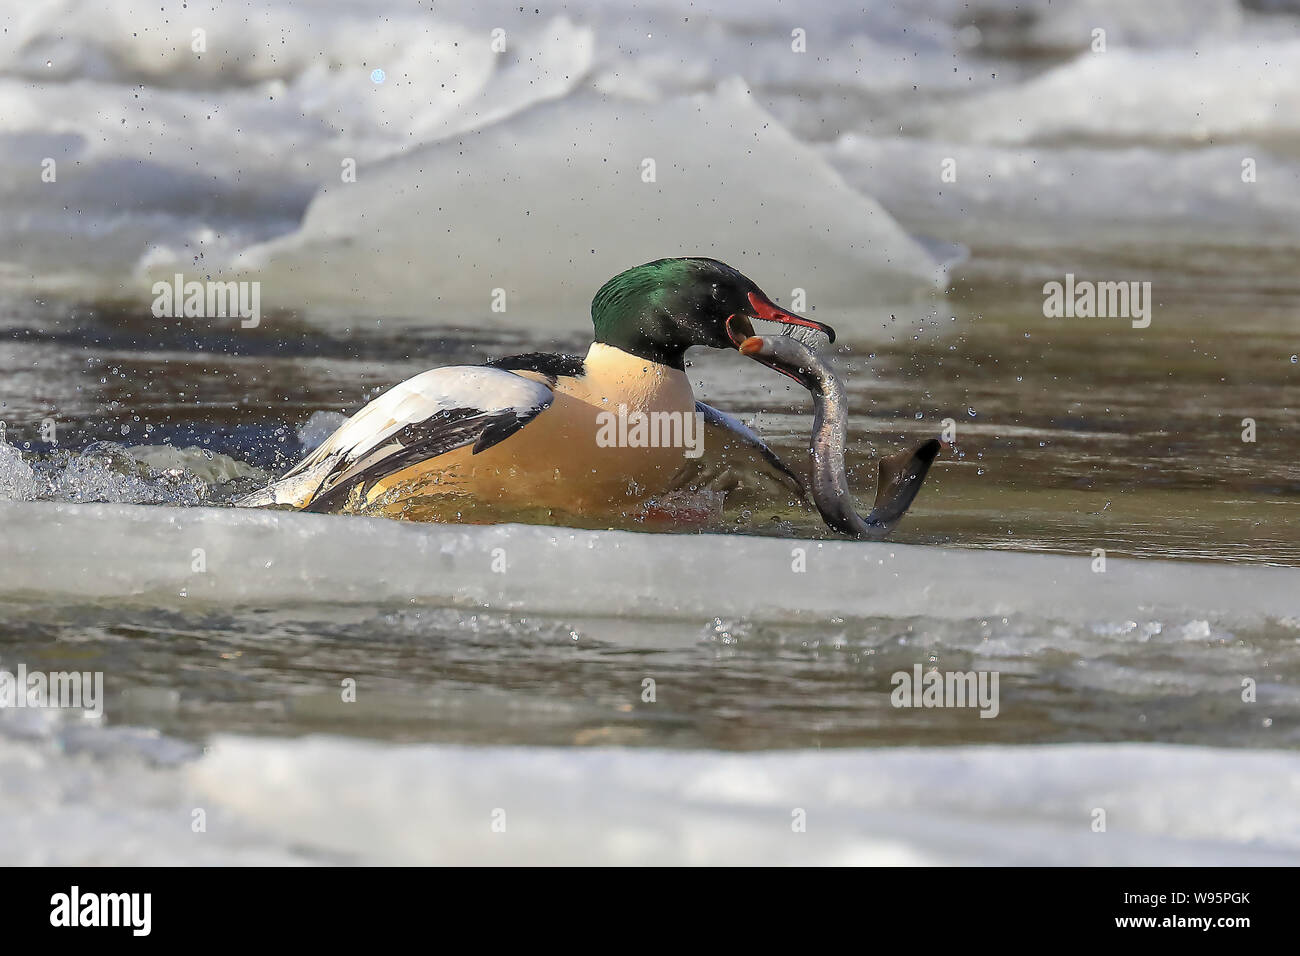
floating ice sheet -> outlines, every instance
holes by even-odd
[[[1300,617],[1300,569],[1111,559],[1104,574],[1092,572],[1093,557],[951,549],[894,543],[822,542],[716,534],[668,535],[524,525],[435,525],[338,516],[222,509],[0,502],[0,594],[45,594],[62,599],[281,605],[308,603],[411,603],[595,615],[639,615],[704,621],[719,615],[778,620],[823,620],[833,616],[963,618],[1021,613],[1080,621],[1129,619],[1135,615],[1222,616],[1235,620]],[[791,575],[792,548],[805,548],[808,573]],[[491,574],[494,548],[508,555],[509,574]],[[194,548],[205,553],[205,573],[193,573]],[[799,580],[776,589],[762,582]]]
[[[607,278],[632,265],[669,255],[708,255],[735,265],[783,302],[799,287],[820,319],[872,304],[909,300],[942,284],[939,266],[876,202],[852,190],[812,149],[799,143],[757,105],[737,80],[711,93],[656,104],[609,102],[591,93],[533,110],[487,129],[423,148],[359,175],[357,183],[329,189],[315,199],[299,232],[247,251],[237,264],[262,281],[264,301],[346,303],[419,322],[454,321],[504,325],[545,321],[573,329],[588,328],[591,295]]]
[[[207,753],[133,728],[45,725],[9,714],[0,719],[0,863],[49,865],[370,863],[375,864],[515,864],[1296,865],[1300,854],[1300,755],[1280,750],[1251,751],[1137,744],[831,750],[756,754],[685,751],[393,745],[325,737],[291,739],[217,736]],[[194,808],[204,809],[206,829],[193,831]],[[1105,811],[1105,831],[1093,830],[1099,808]]]

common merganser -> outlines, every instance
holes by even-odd
[[[572,513],[600,515],[615,513],[668,489],[684,460],[684,447],[609,442],[609,415],[700,415],[706,424],[756,451],[798,484],[793,475],[752,431],[732,417],[695,400],[684,366],[684,354],[690,347],[735,348],[752,330],[750,319],[814,328],[834,340],[832,328],[782,309],[740,272],[714,258],[662,258],[630,269],[607,281],[592,299],[594,340],[585,357],[540,353],[511,356],[476,366],[449,366],[426,371],[395,386],[357,412],[316,449],[272,484],[236,503],[246,507],[285,505],[312,512],[355,512],[411,517],[413,505],[432,502],[517,509],[552,508]]]

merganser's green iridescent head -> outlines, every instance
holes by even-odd
[[[628,270],[612,278],[597,293],[591,306],[596,341],[674,368],[683,368],[683,353],[693,345],[733,349],[752,332],[749,320],[764,320],[816,329],[834,340],[833,329],[780,308],[750,280],[731,266],[711,258],[663,258]]]

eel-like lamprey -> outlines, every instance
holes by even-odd
[[[913,451],[881,459],[877,495],[871,512],[864,517],[858,514],[847,480],[844,462],[846,439],[847,404],[843,388],[834,373],[807,345],[790,336],[753,336],[738,344],[741,352],[798,382],[812,393],[814,404],[814,424],[810,442],[813,500],[827,525],[836,531],[862,539],[881,539],[890,533],[909,509],[942,445],[937,439],[929,439]]]

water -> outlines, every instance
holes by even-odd
[[[357,5],[274,6],[252,31],[194,3],[167,22],[145,7],[66,4],[11,23],[0,57],[5,216],[0,227],[0,668],[104,671],[103,719],[25,710],[0,712],[0,813],[9,862],[1065,862],[1296,862],[1300,688],[1300,456],[1295,189],[1300,166],[1290,94],[1299,19],[1228,4],[1054,4],[1050,15],[937,1],[852,14],[807,6],[808,54],[789,54],[789,16],[778,3],[699,23],[694,9],[666,2],[632,14],[598,3],[524,15],[512,7],[403,13],[357,48]],[[426,368],[539,349],[582,352],[586,301],[602,279],[632,263],[674,252],[712,254],[738,265],[783,303],[802,287],[815,314],[842,333],[831,356],[850,393],[850,481],[869,500],[877,458],[956,426],[913,511],[886,544],[837,541],[813,512],[754,475],[714,477],[726,506],[704,535],[635,519],[585,530],[541,512],[506,525],[437,526],[226,508],[298,457],[380,389]],[[801,390],[736,354],[691,355],[698,395],[755,426],[790,463],[804,462],[810,403]],[[154,318],[150,283],[178,271],[263,282],[262,320]],[[1065,277],[1152,282],[1152,321],[1044,318],[1042,286]],[[892,676],[914,667],[999,673],[999,712],[892,707]],[[189,18],[209,31],[207,58],[180,56],[168,30],[190,35]],[[504,61],[483,53],[487,29],[505,23],[512,47]],[[816,821],[797,848],[787,845],[792,807]],[[510,841],[494,845],[487,822],[497,807],[510,814]],[[1109,52],[1082,53],[1095,20],[1108,25]],[[433,96],[429,83],[453,66],[464,85]],[[60,160],[56,184],[29,174],[50,153]],[[192,839],[191,812],[208,810],[206,839]],[[1110,833],[1092,833],[1093,808],[1109,811]],[[357,183],[337,180],[346,157],[358,159]],[[495,287],[507,289],[507,312],[487,308]]]

